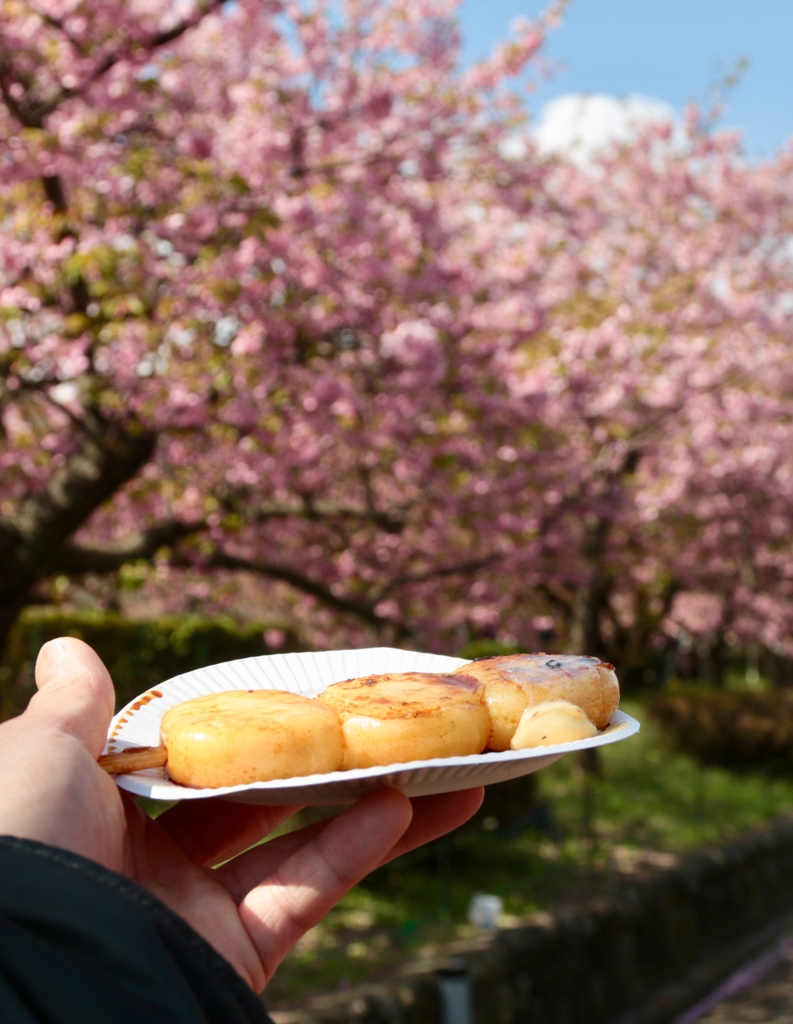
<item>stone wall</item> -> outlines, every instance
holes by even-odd
[[[617,898],[595,902],[578,912],[536,916],[520,926],[501,930],[469,943],[450,947],[443,960],[406,968],[389,982],[315,1000],[301,1012],[273,1013],[276,1024],[601,1024],[667,1024],[783,928],[793,913],[793,819],[784,819],[723,846],[701,852],[643,882],[627,883]],[[471,1014],[456,1009],[453,1020],[444,1009],[443,986],[450,971],[465,979]]]

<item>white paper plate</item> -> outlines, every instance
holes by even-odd
[[[609,744],[637,733],[639,722],[618,710],[609,726],[592,739],[528,750],[436,759],[213,789],[193,789],[170,782],[164,769],[154,769],[116,777],[118,785],[134,794],[164,801],[216,797],[251,803],[275,805],[327,805],[348,803],[378,787],[397,788],[412,797],[459,790],[504,781],[535,772],[570,752]],[[185,700],[213,692],[240,689],[281,689],[313,697],[332,683],[373,673],[409,671],[448,672],[465,663],[463,659],[388,648],[363,649],[261,656],[221,663],[177,676],[137,697],[116,715],[111,724],[106,751],[113,754],[129,747],[159,745],[159,722],[166,709]]]

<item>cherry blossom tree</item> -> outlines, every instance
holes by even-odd
[[[789,357],[791,286],[790,152],[768,165],[752,165],[743,158],[737,138],[704,133],[693,114],[684,139],[653,127],[592,163],[583,175],[567,167],[566,196],[576,188],[593,221],[586,237],[567,248],[581,286],[573,304],[555,310],[551,332],[556,342],[550,357],[535,364],[538,386],[552,397],[542,418],[563,436],[558,480],[546,494],[539,555],[531,555],[537,584],[560,611],[574,648],[619,653],[625,663],[640,663],[679,594],[700,590],[720,599],[732,641],[760,638],[767,645],[787,644],[791,625],[787,578],[791,511],[789,486],[791,393]]]
[[[542,41],[538,28],[524,24],[489,61],[459,72],[454,4],[435,0],[406,5],[351,0],[338,8],[251,0],[228,5],[209,0],[181,4],[12,0],[4,9],[0,55],[3,211],[2,278],[2,451],[0,635],[53,578],[115,573],[126,563],[157,558],[171,565],[229,572],[246,569],[286,584],[362,622],[404,631],[392,601],[414,582],[465,574],[490,557],[463,518],[445,512],[476,446],[468,440],[470,393],[498,386],[494,371],[501,347],[530,334],[539,315],[532,297],[514,298],[516,282],[485,271],[482,215],[491,212],[508,224],[534,206],[539,169],[512,164],[500,150],[521,116],[517,99],[504,84],[521,73]],[[511,319],[494,332],[505,302]]]
[[[554,618],[557,644],[638,663],[673,612],[676,595],[702,590],[717,596],[725,634],[781,644],[791,624],[788,336],[792,309],[790,153],[761,166],[744,160],[738,139],[713,134],[693,117],[680,132],[658,124],[585,162],[541,155],[531,140],[521,90],[557,10],[541,24],[520,23],[486,62],[462,69],[452,0],[309,2],[8,0],[0,24],[0,226],[0,639],[30,601],[54,599],[63,582],[140,577],[179,607],[190,596],[212,608],[242,572],[300,597],[299,613],[313,643],[383,640],[445,650],[482,635],[535,647],[534,617]]]

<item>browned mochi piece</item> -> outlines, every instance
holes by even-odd
[[[479,680],[485,687],[484,699],[491,718],[491,731],[487,744],[489,749],[497,751],[508,750],[524,709],[547,701],[566,701],[582,709],[598,730],[606,728],[619,704],[619,685],[613,666],[594,657],[571,655],[552,655],[538,653],[489,657],[464,664],[454,671]]]
[[[172,781],[195,788],[214,788],[335,771],[341,767],[343,747],[340,723],[335,713],[328,707],[310,698],[282,690],[236,690],[208,694],[182,702],[166,711],[161,720],[161,739],[167,750],[167,772]]]
[[[478,754],[483,750],[490,731],[489,715],[483,701],[483,688],[480,683],[461,674],[441,674],[418,672],[404,672],[373,675],[342,681],[331,685],[316,699],[336,711],[341,721],[344,739],[343,769],[352,769],[434,758]]]

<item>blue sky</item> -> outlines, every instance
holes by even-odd
[[[793,0],[571,0],[562,25],[551,34],[544,53],[554,64],[563,64],[549,84],[542,85],[529,103],[538,116],[544,103],[564,94],[603,94],[623,99],[636,94],[662,101],[679,113],[693,99],[707,104],[712,90],[744,58],[748,63],[738,84],[727,95],[727,111],[719,124],[743,130],[746,152],[753,157],[769,157],[793,135]],[[510,22],[519,15],[534,20],[547,6],[542,0],[462,0],[461,14],[465,62],[486,55],[492,45],[506,36]]]

